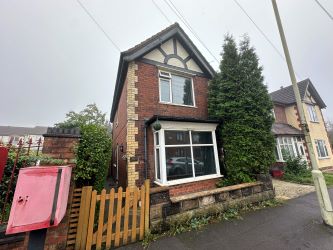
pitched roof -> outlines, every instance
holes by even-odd
[[[215,75],[215,71],[208,62],[191,40],[177,22],[161,31],[137,45],[121,53],[120,56],[117,75],[116,84],[114,94],[113,102],[111,112],[110,121],[113,122],[115,114],[118,104],[124,83],[125,78],[127,73],[128,63],[136,59],[137,59],[151,51],[155,48],[168,40],[172,37],[176,36],[182,44],[190,53],[192,57],[196,62],[202,69],[205,74],[211,78]]]
[[[280,123],[274,123],[271,130],[272,130],[273,134],[278,135],[303,135],[303,132],[300,130],[288,124]]]
[[[15,136],[34,135],[42,135],[47,132],[47,127],[40,126],[30,127],[24,127],[6,126],[0,126],[0,136]]]
[[[271,93],[270,94],[271,98],[273,102],[281,104],[288,105],[296,103],[294,92],[292,85],[291,85],[287,87],[283,87],[280,89]],[[306,95],[306,91],[308,90],[315,100],[320,107],[321,108],[326,108],[326,104],[324,102],[321,98],[319,94],[310,80],[311,79],[305,79],[305,80],[298,82],[299,91],[300,91],[301,98],[303,101]]]

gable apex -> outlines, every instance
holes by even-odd
[[[180,43],[185,50],[190,54],[192,58],[204,72],[211,78],[215,75],[215,71],[208,62],[184,31],[177,22],[151,37],[147,39],[139,44],[121,53],[121,58],[122,56],[125,61],[129,62],[137,59],[166,43],[172,42],[171,38],[176,38],[175,42]]]
[[[177,22],[168,27],[149,38],[137,45],[125,51],[121,52],[119,62],[116,82],[112,107],[111,110],[110,121],[113,122],[124,83],[126,76],[129,62],[136,60],[151,52],[155,49],[160,47],[164,43],[171,39],[177,44],[181,44],[186,51],[190,57],[189,57],[179,61],[183,63],[187,60],[191,68],[200,73],[202,73],[210,78],[213,78],[216,72],[180,26]],[[167,60],[170,60],[170,64],[176,64],[179,66],[183,66],[176,59],[177,55],[173,55]],[[161,56],[158,51],[156,53],[157,56]],[[183,65],[186,68],[187,66]]]

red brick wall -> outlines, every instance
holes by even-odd
[[[207,180],[194,182],[183,184],[172,186],[169,189],[169,193],[170,197],[175,196],[202,191],[216,188],[216,184],[218,181],[218,179],[209,179],[211,180]]]
[[[285,108],[283,106],[277,105],[275,104],[274,106],[275,120],[277,123],[286,123],[287,125],[287,120],[285,112]]]
[[[137,85],[138,91],[137,98],[138,102],[138,106],[135,111],[138,115],[138,121],[136,122],[139,132],[137,138],[139,150],[135,153],[139,160],[139,164],[137,164],[136,169],[139,173],[139,180],[137,181],[137,185],[142,185],[144,180],[144,161],[139,159],[144,159],[144,120],[150,118],[155,115],[166,116],[186,117],[190,118],[207,119],[208,116],[207,101],[208,83],[209,79],[197,76],[193,77],[193,82],[196,106],[197,107],[186,107],[164,104],[159,103],[159,92],[158,73],[158,69],[156,66],[137,61],[138,67],[137,75],[138,77],[138,81]],[[147,131],[148,165],[148,177],[154,182],[154,164],[153,136],[151,127],[149,127]]]
[[[125,81],[122,93],[120,97],[117,110],[114,121],[112,135],[113,150],[113,154],[111,168],[111,176],[116,178],[116,169],[113,164],[116,164],[116,151],[117,145],[123,145],[123,152],[119,152],[119,157],[118,162],[119,174],[118,172],[119,177],[118,181],[121,186],[125,187],[127,186],[126,159],[122,158],[126,151],[127,141],[126,143],[127,129],[127,81]],[[118,125],[115,124],[118,119]]]
[[[46,154],[53,158],[60,159],[64,159],[62,160],[68,161],[72,159],[75,159],[75,145],[79,142],[79,138],[75,138],[59,137],[52,136],[50,137],[46,135],[44,135],[44,140],[42,152],[44,154]]]

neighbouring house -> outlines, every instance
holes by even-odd
[[[214,188],[217,178],[221,178],[215,130],[220,121],[208,120],[207,98],[208,82],[215,74],[214,70],[179,25],[175,23],[167,28],[132,48],[121,53],[110,119],[113,124],[113,163],[111,169],[112,176],[118,180],[121,186],[140,186],[147,177],[155,186],[167,186],[176,191],[170,191],[170,195],[190,191],[194,192]],[[180,186],[183,190],[179,191]]]
[[[278,90],[270,93],[274,106],[273,112],[275,119],[272,130],[276,137],[276,142],[275,155],[277,161],[275,165],[283,165],[287,154],[294,156],[299,156],[306,160],[311,164],[307,147],[305,143],[304,135],[301,129],[300,119],[292,86],[282,87]],[[333,167],[333,163],[332,152],[323,116],[321,110],[327,107],[315,88],[310,79],[306,79],[298,83],[303,107],[305,113],[305,117],[310,133],[315,154],[319,168],[326,168]]]
[[[7,144],[10,140],[12,137],[12,143],[13,145],[18,144],[18,143],[21,138],[24,143],[26,143],[31,137],[33,144],[36,144],[39,139],[40,138],[41,138],[43,143],[43,134],[45,134],[47,130],[47,127],[40,126],[30,127],[26,127],[6,126],[0,126],[0,143],[5,144]]]

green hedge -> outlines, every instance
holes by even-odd
[[[77,165],[74,170],[75,174],[75,179],[77,186],[92,185],[95,189],[99,191],[103,189],[112,153],[112,143],[111,138],[107,132],[106,127],[99,125],[92,124],[90,125],[85,125],[81,126],[81,138],[78,146],[77,151],[76,157]]]

